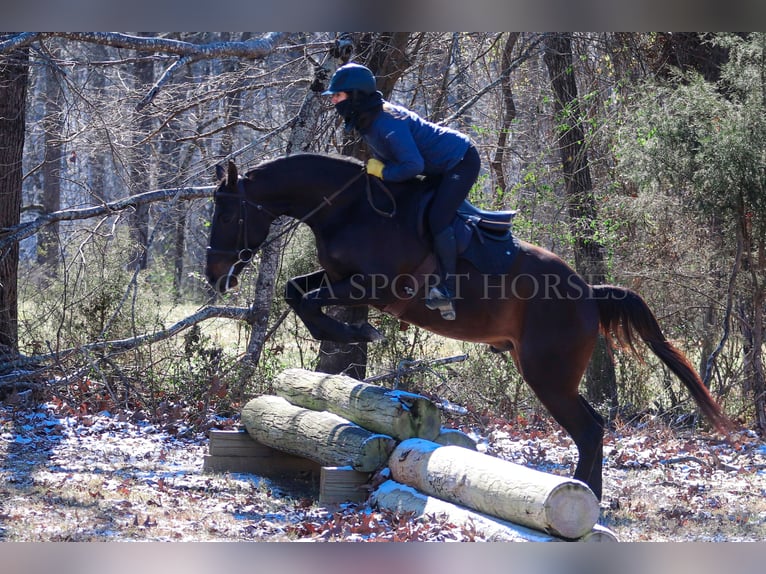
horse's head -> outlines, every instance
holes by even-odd
[[[215,205],[211,225],[205,272],[208,281],[221,293],[237,286],[239,274],[265,240],[271,223],[276,216],[249,197],[246,187],[255,183],[246,178],[240,179],[234,162],[229,162],[227,171],[220,165],[216,166],[216,175],[219,181],[219,185],[214,194]]]

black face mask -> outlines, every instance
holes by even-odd
[[[357,112],[356,106],[353,105],[354,103],[351,98],[348,98],[335,104],[335,108],[337,112],[346,122],[350,121]]]
[[[352,93],[348,99],[335,103],[335,108],[338,114],[345,120],[344,128],[347,132],[356,129],[366,129],[369,125],[374,117],[382,107],[383,101],[382,94],[378,91],[368,94]]]

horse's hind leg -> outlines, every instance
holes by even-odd
[[[573,478],[586,482],[600,501],[602,493],[603,430],[604,426],[603,418],[592,408],[582,396],[577,393],[570,393],[562,394],[560,389],[540,390],[530,383],[543,404],[555,419],[567,432],[572,438],[576,445],[578,452],[578,461]]]
[[[523,377],[550,413],[572,438],[578,450],[578,463],[573,477],[587,483],[600,501],[602,493],[603,419],[578,392],[579,385],[592,351],[596,334],[584,332],[579,338],[555,337],[536,338],[534,344],[527,340],[521,349],[513,351]]]

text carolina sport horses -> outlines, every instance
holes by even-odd
[[[458,261],[459,291],[455,304],[457,319],[449,322],[423,305],[424,286],[416,280],[431,252],[427,236],[419,231],[423,182],[381,185],[367,178],[361,161],[311,153],[280,158],[261,164],[241,178],[231,161],[226,174],[220,166],[206,267],[207,278],[221,293],[237,284],[237,276],[266,239],[271,222],[282,214],[306,223],[314,232],[321,270],[288,281],[285,298],[315,338],[344,342],[375,341],[381,336],[370,324],[348,326],[322,312],[325,305],[368,305],[395,313],[400,319],[446,337],[489,345],[510,353],[521,375],[551,414],[575,440],[579,457],[574,477],[587,483],[600,500],[602,491],[602,455],[603,419],[577,391],[601,329],[632,348],[635,332],[680,379],[714,427],[724,433],[731,426],[686,358],[664,338],[656,319],[640,296],[625,288],[603,285],[590,286],[555,254],[521,241],[515,242],[517,252],[503,273],[484,273],[464,259]]]

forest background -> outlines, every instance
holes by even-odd
[[[351,59],[371,67],[386,98],[472,135],[485,165],[470,200],[481,208],[516,209],[515,235],[559,253],[592,283],[608,282],[629,286],[644,296],[668,335],[694,361],[725,412],[748,427],[766,431],[766,378],[763,353],[766,263],[766,34],[672,33],[194,33],[140,34],[96,33],[5,34],[0,41],[0,398],[20,402],[52,396],[76,413],[120,409],[139,419],[158,419],[172,412],[204,428],[215,415],[234,415],[248,398],[268,391],[272,376],[288,366],[347,373],[360,379],[393,372],[409,363],[465,354],[469,358],[442,371],[423,367],[398,378],[411,388],[464,405],[479,421],[497,413],[520,420],[543,414],[507,357],[475,345],[445,340],[372,311],[368,318],[388,335],[384,343],[346,347],[315,342],[278,295],[287,278],[316,268],[313,239],[302,226],[272,243],[251,266],[238,293],[216,298],[202,277],[216,164],[233,158],[242,172],[266,159],[309,150],[363,156],[365,151],[344,131],[327,99],[319,96],[336,67]],[[648,356],[645,363],[601,345],[582,390],[611,421],[657,417],[679,426],[697,422],[691,402],[665,369]],[[352,321],[368,310],[333,310]]]

